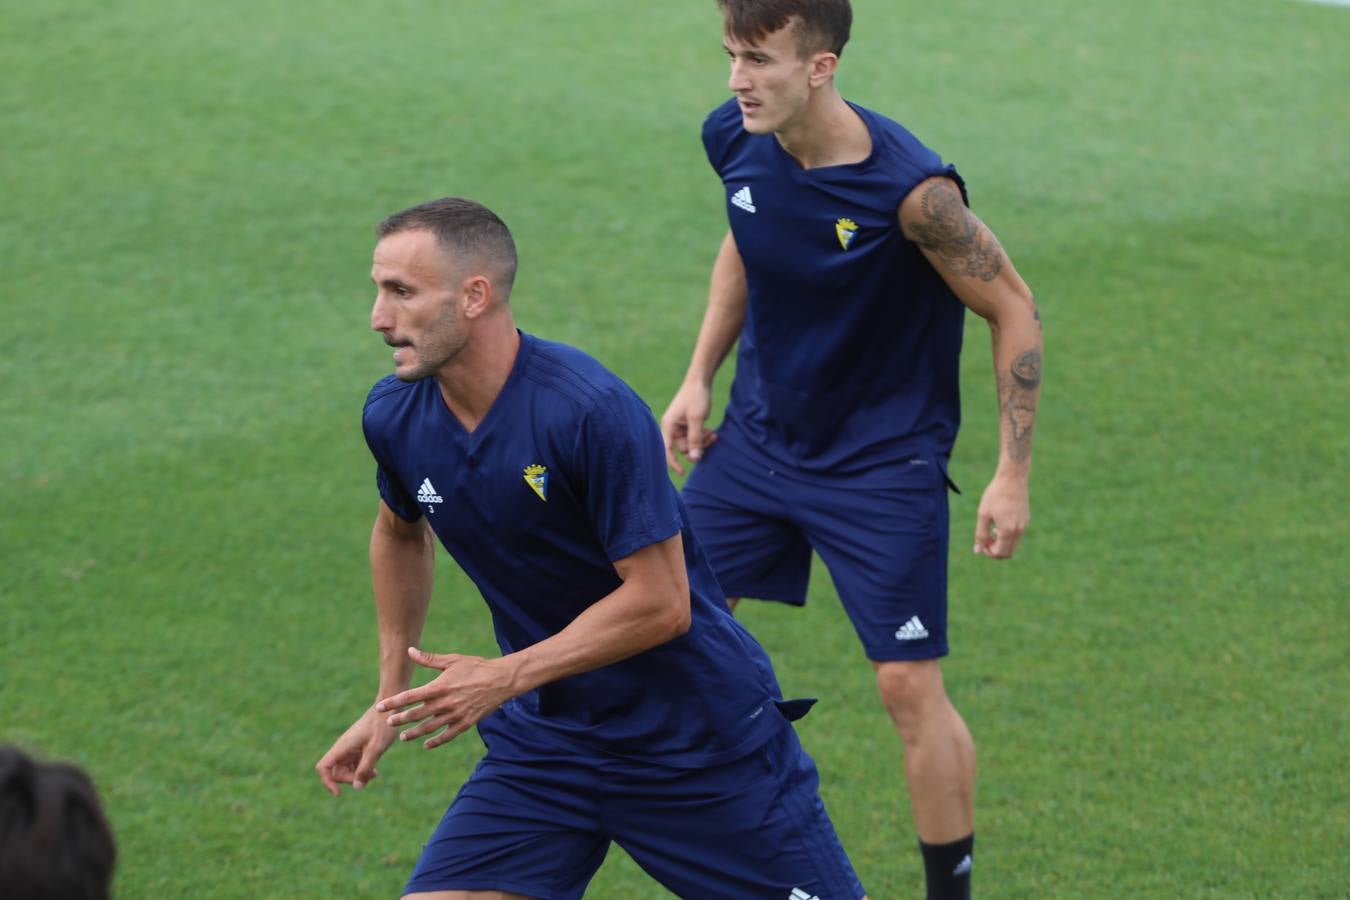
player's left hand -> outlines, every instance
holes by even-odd
[[[377,712],[387,713],[401,709],[388,717],[388,725],[396,727],[415,722],[413,727],[400,733],[399,740],[406,741],[439,731],[423,744],[428,750],[448,742],[466,731],[514,695],[510,687],[511,673],[501,660],[454,654],[432,654],[410,646],[407,652],[413,661],[422,666],[441,670],[441,674],[427,684],[380,700],[376,705]]]
[[[978,509],[974,547],[974,554],[1003,559],[1012,557],[1030,519],[1027,479],[996,474],[984,492]]]

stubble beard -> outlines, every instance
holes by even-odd
[[[432,325],[419,341],[411,346],[416,356],[416,365],[404,373],[396,370],[395,375],[400,381],[407,383],[419,381],[433,375],[460,353],[467,341],[461,330],[457,326],[451,311],[447,309]]]

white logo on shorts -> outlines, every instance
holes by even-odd
[[[809,894],[805,891],[799,888],[794,887],[789,896],[788,900],[820,900],[819,896]]]
[[[923,639],[929,637],[929,632],[923,625],[917,616],[913,616],[895,632],[895,639],[902,641],[910,641]]]

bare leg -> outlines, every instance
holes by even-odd
[[[937,660],[911,661],[874,663],[881,698],[900,735],[904,748],[904,769],[919,840],[929,844],[946,844],[974,833],[975,746],[966,725],[948,699]]]

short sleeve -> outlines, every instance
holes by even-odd
[[[575,464],[584,474],[584,502],[599,539],[610,561],[618,561],[645,547],[670,538],[681,530],[676,492],[666,473],[664,446],[658,426],[650,409],[632,391],[615,390],[602,393],[583,421],[578,435]]]
[[[423,516],[420,507],[400,481],[383,448],[389,442],[381,440],[381,429],[378,424],[379,418],[368,399],[362,420],[362,430],[368,447],[376,463],[376,485],[381,498],[390,509],[401,518],[410,522],[417,522]]]
[[[727,148],[734,134],[741,131],[741,118],[737,101],[733,98],[711,112],[704,120],[701,136],[706,156],[712,168],[720,175],[726,162]]]
[[[896,169],[901,175],[901,184],[906,194],[927,178],[936,177],[946,177],[957,185],[967,206],[969,201],[965,182],[954,164],[944,162],[939,154],[924,144],[914,135],[898,123],[889,122],[888,140],[896,151],[892,157]],[[868,114],[875,122],[875,114]]]
[[[941,165],[940,170],[934,173],[950,179],[957,185],[966,206],[969,207],[970,203],[966,184],[963,177],[959,174],[954,164]]]
[[[393,475],[377,460],[376,473],[376,483],[381,499],[398,516],[406,521],[417,522],[422,516],[421,509],[413,498]]]

